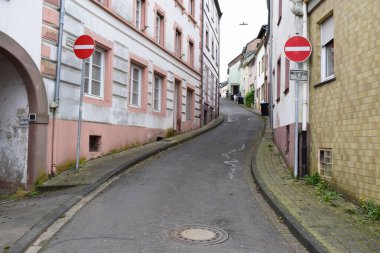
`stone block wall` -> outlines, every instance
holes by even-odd
[[[332,176],[329,180],[335,187],[348,196],[357,200],[361,198],[372,199],[380,204],[380,59],[380,6],[378,2],[373,0],[353,1],[346,1],[324,0],[309,13],[310,40],[313,46],[313,52],[310,61],[310,122],[311,144],[310,163],[312,172],[317,172],[319,167],[319,149],[327,148],[332,150]],[[332,14],[334,19],[334,69],[335,79],[321,84],[321,23]]]

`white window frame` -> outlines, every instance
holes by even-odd
[[[318,151],[318,171],[321,177],[325,179],[330,179],[332,178],[333,166],[333,162],[332,164],[333,158],[333,154],[332,149],[328,148],[319,148]],[[322,154],[323,152],[323,156]]]
[[[175,31],[175,54],[178,58],[182,58],[182,32],[177,28]]]
[[[85,72],[85,80],[88,80],[88,89],[87,93],[85,90],[85,95],[89,97],[98,98],[103,98],[104,96],[104,79],[105,63],[104,65],[105,59],[105,54],[104,50],[100,49],[101,48],[96,47],[94,52],[99,52],[101,55],[101,64],[100,66],[93,64],[93,55],[85,60],[86,61],[85,65],[89,64],[88,65],[89,67],[88,71],[88,75],[87,77]],[[93,80],[92,75],[93,65],[100,67],[100,70],[101,74],[99,82],[100,82],[100,94],[98,95],[94,95],[92,89],[93,89],[92,84]]]
[[[163,19],[161,15],[157,12],[156,17],[156,28],[155,26],[156,33],[156,42],[159,44],[161,44],[161,39],[162,41],[161,34],[161,25],[162,19]]]
[[[189,90],[187,90],[187,92],[186,97],[187,95],[186,104],[186,120],[191,120],[191,111],[193,92]]]
[[[154,75],[153,93],[153,111],[157,112],[161,112],[161,103],[162,85],[162,77],[158,76],[159,75]],[[155,101],[157,101],[157,107],[159,108],[156,108],[156,104]],[[156,89],[157,87],[158,84],[158,89]]]
[[[333,65],[332,67],[333,71],[332,75],[327,76],[327,70],[328,64],[327,66],[328,61],[327,57],[328,53],[328,46],[332,43],[334,43],[334,23],[333,16],[331,16],[325,20],[321,25],[321,82],[326,81],[335,78],[334,59],[333,57]]]
[[[134,64],[131,64],[130,73],[130,102],[129,104],[134,107],[141,107],[141,94],[142,82],[143,68],[138,66]],[[138,80],[133,80],[134,72],[137,71],[138,71]],[[137,81],[138,85],[137,90],[134,90],[134,86],[132,82]],[[137,104],[134,103],[133,98],[134,95],[137,95]]]
[[[195,0],[189,0],[190,8],[189,12],[192,17],[195,17]]]
[[[137,29],[139,30],[141,29],[142,17],[142,0],[136,0],[136,19],[135,24]]]

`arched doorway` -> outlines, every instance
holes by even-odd
[[[45,173],[46,169],[47,127],[49,119],[47,97],[44,84],[39,70],[33,60],[23,47],[14,40],[4,33],[0,32],[0,142],[0,192],[7,193],[15,191],[21,185],[30,188],[40,173]],[[30,115],[34,122],[28,120]]]

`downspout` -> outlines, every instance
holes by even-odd
[[[273,65],[272,67],[273,62],[272,58],[273,50],[273,39],[272,20],[272,1],[270,0],[268,6],[268,30],[270,34],[268,39],[270,44],[269,55],[269,86],[270,84],[269,91],[269,108],[268,112],[270,113],[270,128],[273,129],[273,77]]]
[[[302,88],[302,143],[302,167],[301,176],[305,176],[308,172],[308,168],[307,167],[308,163],[307,158],[308,160],[307,153],[307,131],[308,107],[308,90],[309,82],[304,82]],[[308,34],[308,26],[307,5],[307,1],[303,1],[303,36],[307,38],[309,37]],[[306,60],[303,65],[304,70],[308,71],[309,69],[309,60]]]
[[[218,47],[219,45],[217,58],[218,70],[218,82],[217,86],[218,94],[217,92],[218,106],[218,110],[217,115],[219,118],[220,110],[220,100],[219,93],[221,96],[220,89],[220,85],[219,87],[220,79],[220,42],[221,44],[220,37],[220,32],[221,34],[220,26],[220,22],[222,15],[223,14],[218,15],[218,34]]]
[[[52,136],[51,162],[50,174],[54,175],[56,170],[56,137],[55,139],[56,131],[56,114],[59,107],[60,88],[61,66],[62,53],[63,31],[65,11],[65,0],[60,0],[60,14],[59,25],[58,44],[57,55],[56,76],[54,92],[54,97],[53,101],[49,105],[53,115]]]
[[[203,77],[204,69],[204,33],[204,23],[205,19],[204,6],[204,0],[202,0],[202,5],[201,9],[202,13],[202,19],[201,40],[202,44],[201,49],[201,96],[200,115],[200,126],[198,127],[202,127],[203,125],[203,116],[204,118],[203,111],[204,113],[203,106],[203,87],[204,75]]]

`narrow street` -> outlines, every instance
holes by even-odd
[[[249,151],[258,140],[263,126],[262,119],[253,114],[224,99],[221,103],[221,112],[225,117],[225,122],[217,128],[197,138],[164,152],[137,166],[129,173],[124,174],[75,215],[48,243],[42,252],[161,252],[165,253],[174,252],[229,252],[292,252],[290,247],[268,218],[253,195],[246,174]],[[212,245],[192,245],[192,243],[182,243],[172,238],[171,231],[179,226],[195,224],[209,226],[228,232],[228,239],[223,242]]]

